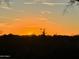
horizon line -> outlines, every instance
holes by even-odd
[[[37,36],[44,35],[42,34],[29,34],[31,35],[25,34],[17,34],[9,33],[7,34],[0,34],[0,36],[5,35],[13,35],[24,36],[30,36],[34,35]],[[45,36],[49,36],[47,35],[52,36],[57,35],[57,36],[61,35],[59,36],[79,36],[79,34],[67,35],[69,34],[44,34]]]

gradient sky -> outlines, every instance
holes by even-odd
[[[49,34],[67,34],[69,35],[74,34],[78,34],[79,32],[79,8],[78,6],[74,6],[74,7],[68,9],[67,13],[63,16],[63,11],[65,7],[66,4],[62,4],[68,2],[68,0],[10,0],[11,7],[7,7],[5,3],[3,2],[0,6],[0,33],[3,34],[13,33],[14,34],[19,34],[23,35],[28,34],[28,35],[33,34],[40,34],[41,32],[40,28],[44,28],[46,29],[46,33]],[[46,3],[50,3],[51,4],[46,4]]]

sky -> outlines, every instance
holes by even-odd
[[[66,12],[64,16],[63,13],[63,12],[66,7],[66,6],[65,2],[66,3],[70,0],[12,0],[8,1],[10,2],[10,7],[8,7],[4,1],[5,0],[1,0],[2,2],[2,4],[0,6],[0,34],[7,34],[11,33],[20,35],[24,35],[29,34],[27,35],[35,34],[39,34],[43,31],[39,29],[41,28],[45,28],[46,32],[46,34],[51,34],[51,35],[55,34],[70,35],[78,34],[79,32],[79,15],[78,10],[79,12],[79,8],[78,6],[74,6],[70,8],[68,8],[67,12]]]

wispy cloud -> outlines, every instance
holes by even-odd
[[[67,3],[49,3],[45,2],[41,4],[50,5],[63,5]]]
[[[34,4],[32,3],[24,2],[24,4]]]
[[[0,7],[6,9],[11,10],[12,8],[6,6],[2,6],[4,7]]]
[[[53,3],[43,2],[38,4],[50,5],[48,6],[59,5],[64,5],[68,3]],[[29,2],[31,3],[25,2],[24,4],[29,5],[36,4],[38,3]]]
[[[41,11],[41,15],[48,15],[52,13],[51,11]]]

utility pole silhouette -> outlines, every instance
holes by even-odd
[[[41,28],[40,30],[42,30],[42,34],[41,35],[45,36],[46,34],[45,28]]]
[[[45,29],[43,29],[42,35],[46,36],[44,35],[46,35]]]
[[[46,33],[45,28],[41,28],[40,30],[42,30],[41,37],[42,40],[46,40]]]

